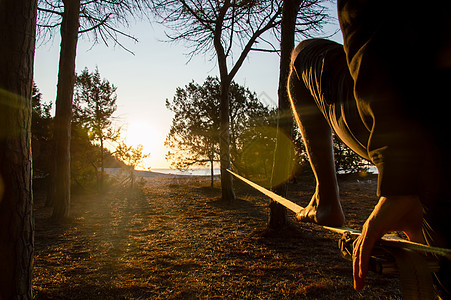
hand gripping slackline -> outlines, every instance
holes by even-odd
[[[389,234],[382,237],[376,244],[373,251],[369,266],[370,270],[380,274],[393,273],[399,273],[402,293],[404,299],[434,299],[432,279],[432,273],[439,271],[438,256],[447,259],[451,259],[451,249],[447,249],[429,246],[422,244],[413,242],[403,239],[396,235]],[[326,229],[343,235],[338,243],[343,257],[352,261],[353,243],[357,237],[362,233],[358,230],[344,227],[339,227],[321,226]],[[230,170],[226,170],[231,174],[245,183],[297,214],[304,208],[301,206],[237,174]]]

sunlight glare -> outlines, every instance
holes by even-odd
[[[127,145],[135,147],[141,144],[143,147],[143,153],[150,153],[150,157],[161,151],[162,144],[164,139],[164,135],[159,133],[146,122],[131,122],[128,126],[126,132],[126,137],[125,141]],[[148,161],[146,159],[145,164],[146,169],[153,166],[148,165]]]

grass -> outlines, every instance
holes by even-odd
[[[400,299],[399,280],[394,276],[369,274],[367,287],[358,293],[352,289],[352,264],[341,258],[337,245],[338,236],[313,225],[297,223],[289,212],[291,225],[282,232],[273,233],[266,230],[268,199],[243,185],[236,183],[237,200],[232,203],[222,203],[219,188],[209,189],[209,177],[180,177],[176,178],[149,178],[139,190],[132,193],[126,190],[112,190],[102,195],[78,195],[73,197],[70,220],[61,226],[49,222],[51,211],[38,202],[35,206],[36,232],[33,290],[36,299]],[[342,198],[344,209],[350,219],[348,226],[359,228],[375,203],[375,181],[365,180],[357,183],[356,178],[344,178],[341,182]],[[314,185],[312,178],[306,177],[289,187],[289,197],[304,205],[308,202]]]

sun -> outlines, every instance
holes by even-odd
[[[136,122],[137,123],[132,123],[127,126],[126,133],[126,144],[132,146],[136,146],[140,144],[144,145],[145,144],[149,144],[152,139],[152,135],[154,135],[153,129],[147,124],[146,123]]]
[[[149,157],[145,162],[146,168],[152,167],[153,168],[160,164],[156,161],[162,156],[164,157],[163,153],[165,134],[157,130],[150,123],[141,121],[133,121],[128,124],[126,129],[125,142],[128,146],[133,146],[135,147],[141,144],[143,147],[143,152],[146,154],[150,153]]]

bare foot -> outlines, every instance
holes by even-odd
[[[328,198],[325,202],[324,199],[321,202],[317,192],[313,196],[308,206],[301,210],[296,216],[297,219],[302,222],[316,223],[317,224],[326,226],[339,227],[344,225],[345,218],[340,202],[340,200],[336,197]]]

